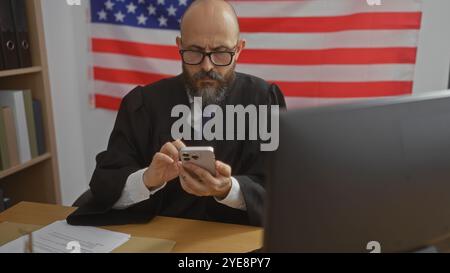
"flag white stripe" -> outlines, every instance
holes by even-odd
[[[329,82],[394,81],[412,81],[414,76],[414,65],[410,64],[388,64],[366,65],[319,65],[315,66],[287,65],[272,65],[238,64],[237,71],[254,75],[262,78],[268,81],[312,81]],[[182,72],[180,61],[149,58],[135,57],[124,55],[101,53],[93,53],[93,62],[95,66],[104,67],[113,69],[128,70],[151,73],[170,75],[176,75]]]
[[[130,84],[122,84],[106,82],[106,81],[95,80],[93,85],[94,91],[97,94],[105,95],[115,97],[121,98],[127,94],[136,87],[136,85]]]
[[[421,5],[420,0],[381,0],[382,4],[378,6],[372,6],[368,4],[366,0],[303,0],[299,1],[229,1],[235,9],[238,16],[243,18],[248,17],[267,17],[271,18],[276,17],[307,17],[330,16],[342,16],[357,13],[380,12],[416,12],[421,10]]]
[[[241,72],[254,75],[269,81],[311,82],[362,82],[385,81],[412,81],[414,77],[414,65],[406,64],[393,64],[371,65],[329,65],[307,66],[260,65],[239,64],[236,69]]]
[[[415,30],[370,30],[366,31],[348,31],[325,33],[305,33],[299,34],[285,33],[281,34],[271,33],[242,33],[242,37],[246,39],[246,48],[251,49],[311,49],[344,48],[342,47],[357,48],[394,47],[416,47],[416,43],[419,31]],[[176,37],[180,32],[174,31],[147,29],[124,26],[114,26],[103,24],[92,24],[92,38],[111,39],[142,43],[174,46]]]
[[[244,33],[240,36],[246,40],[246,48],[255,49],[268,49],[276,47],[276,49],[290,49],[311,50],[335,48],[368,48],[391,47],[415,47],[419,31],[415,30],[395,30],[391,31],[381,30],[376,30],[372,31],[349,31],[326,33],[283,34],[259,33]]]
[[[110,39],[126,41],[142,43],[156,44],[167,45],[176,45],[176,37],[181,33],[177,30],[168,30],[150,29],[119,25],[114,25],[98,23],[93,23],[91,26],[91,34],[92,38]]]
[[[160,59],[156,58],[151,58],[137,57],[124,55],[104,53],[93,53],[93,62],[94,66],[97,66],[114,69],[130,70],[142,72],[151,73],[170,75],[176,75],[182,72],[181,65],[181,61]]]

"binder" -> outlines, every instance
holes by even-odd
[[[23,101],[25,109],[26,120],[26,124],[28,131],[29,141],[29,145],[32,159],[38,156],[38,152],[36,134],[35,121],[33,107],[32,97],[31,90],[24,90],[22,91],[23,97]]]
[[[4,123],[3,111],[0,111],[0,166],[1,170],[5,170],[9,168],[10,167],[9,158],[6,135],[6,129]]]
[[[10,167],[16,166],[16,165],[20,164],[19,154],[17,140],[17,133],[15,124],[14,119],[14,115],[11,108],[9,107],[3,107],[2,109],[4,121],[4,124],[6,132],[6,139],[9,156],[9,161]]]
[[[12,8],[12,14],[16,33],[16,37],[20,67],[28,67],[32,65],[31,59],[30,44],[28,26],[28,22],[26,12],[26,4],[25,0],[10,0]]]
[[[0,34],[1,50],[3,55],[4,67],[6,69],[13,69],[19,67],[18,48],[16,42],[16,35],[14,27],[14,22],[12,16],[12,11],[10,3],[10,0],[0,0]]]
[[[44,123],[42,110],[42,106],[41,102],[35,99],[33,99],[33,107],[34,117],[36,132],[36,139],[37,143],[38,155],[43,155],[46,151],[44,131]]]

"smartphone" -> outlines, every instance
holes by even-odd
[[[180,157],[183,164],[188,162],[196,165],[208,171],[211,175],[216,176],[215,158],[214,149],[213,147],[197,147],[185,147],[181,148],[180,153]]]

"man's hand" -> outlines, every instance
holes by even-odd
[[[227,196],[231,189],[232,184],[231,175],[231,167],[223,162],[216,161],[216,177],[212,176],[208,171],[191,163],[185,163],[183,166],[180,161],[178,165],[180,172],[180,182],[183,189],[190,194],[198,196],[213,196],[219,199],[223,199]]]
[[[161,151],[155,154],[149,167],[145,172],[143,176],[144,183],[146,187],[152,190],[161,186],[165,183],[179,176],[180,171],[178,166],[179,160],[179,150],[183,147],[185,147],[185,145],[181,140],[177,140],[173,142],[168,142],[162,146]]]

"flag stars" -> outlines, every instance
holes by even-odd
[[[124,22],[125,15],[120,11],[114,14],[116,22]]]
[[[167,18],[165,18],[165,17],[161,15],[158,19],[159,23],[159,26],[167,26]]]
[[[136,11],[137,6],[132,3],[134,2],[129,2],[131,3],[126,6],[128,14],[129,13],[133,13],[133,15]]]
[[[106,22],[144,27],[157,27],[165,29],[168,28],[178,28],[181,21],[180,15],[189,4],[192,1],[184,0],[169,0],[171,1],[162,0],[99,0],[103,2],[103,6],[100,7],[93,12],[93,16],[96,17],[98,22]]]
[[[175,8],[172,4],[170,7],[166,9],[168,13],[169,16],[175,16],[176,18],[176,14],[177,8]]]
[[[114,4],[111,0],[107,0],[109,1],[105,2],[105,6],[107,10],[112,10],[115,4],[115,2]]]
[[[153,5],[149,5],[147,9],[149,13],[149,15],[156,15],[156,9]]]
[[[97,12],[99,20],[107,20],[107,12],[106,14],[105,10],[102,9],[101,11]]]
[[[143,14],[141,14],[138,18],[137,16],[138,24],[139,25],[145,25],[148,19],[148,17],[147,17]]]

